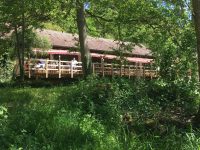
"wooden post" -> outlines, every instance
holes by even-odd
[[[112,77],[114,77],[113,66],[113,64],[111,64],[111,73]]]
[[[141,66],[143,70],[143,77],[145,77],[145,65],[141,63]]]
[[[144,74],[143,73],[142,63],[139,63],[139,75],[140,77]]]
[[[102,74],[103,78],[105,76],[104,71],[104,59],[102,57],[101,62],[101,66]]]
[[[47,58],[45,63],[46,69],[45,67],[46,71],[45,69],[46,72],[46,78],[48,78],[48,62]]]
[[[128,76],[130,80],[130,64],[128,67]]]
[[[124,65],[124,76],[126,76],[126,69],[127,65]]]
[[[32,61],[28,61],[28,75],[30,79],[31,77],[31,69],[30,62]]]
[[[73,72],[73,64],[71,60],[71,68],[70,66],[71,78],[73,78],[74,77]]]
[[[61,78],[61,62],[59,58],[58,66],[59,78]]]
[[[153,72],[152,63],[150,63],[150,77],[152,80],[153,76]]]
[[[135,69],[136,67],[135,74],[137,78],[139,75],[138,67],[138,63],[136,61],[135,65]]]
[[[122,77],[122,65],[120,63],[120,77]]]
[[[95,64],[93,62],[92,66],[93,74],[95,74]]]
[[[78,61],[81,62],[81,55],[82,54],[78,53]]]
[[[104,67],[104,61],[103,63],[103,68],[102,66],[103,71],[102,69],[103,73],[102,71],[103,77],[105,76]]]
[[[137,63],[136,61],[134,69],[135,68],[134,70],[136,78],[138,76],[137,69]]]

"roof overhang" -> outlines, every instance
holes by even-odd
[[[37,53],[43,52],[47,52],[45,53],[52,55],[50,54],[55,55],[80,55],[80,52],[74,52],[67,50],[54,50],[56,49],[46,50],[35,49],[32,51]],[[148,64],[154,61],[153,60],[153,59],[146,58],[132,57],[124,57],[127,61],[137,63],[143,63]],[[115,55],[107,54],[91,53],[91,57],[93,58],[97,58],[110,59],[110,60],[115,59],[119,59],[119,57]]]
[[[146,64],[154,62],[153,61],[153,59],[146,58],[132,57],[124,57],[127,61],[137,63],[146,63]],[[117,59],[119,58],[115,55],[101,54],[95,53],[91,53],[91,57],[101,58],[106,59]]]

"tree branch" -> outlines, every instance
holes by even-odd
[[[109,22],[114,22],[114,20],[113,19],[109,19],[105,18],[102,16],[101,16],[94,14],[91,12],[87,10],[85,10],[87,14],[91,17],[96,18],[98,18],[104,21]]]

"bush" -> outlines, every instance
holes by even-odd
[[[170,108],[172,109],[177,108],[181,108],[185,113],[190,114],[194,114],[198,111],[199,99],[199,94],[200,96],[199,90],[199,86],[197,81],[193,81],[189,80],[190,81],[185,81],[184,79],[180,79],[173,81],[167,81],[160,79],[162,80],[156,80],[155,82],[151,82],[149,85],[151,86],[148,91],[148,94],[150,98],[154,99],[154,102],[156,102],[164,109]]]

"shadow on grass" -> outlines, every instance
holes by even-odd
[[[47,78],[36,79],[38,80],[34,79],[28,79],[28,78],[23,81],[23,82],[19,80],[13,80],[9,82],[0,83],[0,89],[3,88],[16,88],[31,87],[35,88],[46,87],[46,88],[58,86],[63,86],[70,85],[76,83],[80,81],[80,78],[72,78],[74,79],[68,78],[63,78],[59,79],[55,78],[51,78],[45,79]]]
[[[8,103],[8,107],[12,107],[16,109],[16,108],[20,107],[19,108],[29,104],[32,99],[33,99],[33,95],[29,92],[31,91],[25,90],[18,90],[10,88],[6,88],[0,91],[0,104],[6,103],[7,105]]]

